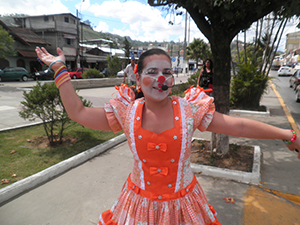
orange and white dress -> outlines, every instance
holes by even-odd
[[[111,100],[105,106],[108,120],[112,130],[116,132],[123,129],[134,158],[134,166],[122,189],[120,196],[111,209],[104,212],[100,215],[99,225],[128,225],[203,225],[209,224],[216,225],[220,224],[216,218],[214,209],[208,203],[205,195],[201,187],[191,170],[190,161],[191,142],[193,133],[196,128],[202,131],[206,130],[212,119],[214,111],[213,99],[205,94],[201,88],[191,88],[187,91],[186,98],[171,96],[174,115],[174,127],[159,134],[154,133],[148,130],[142,128],[141,123],[143,117],[142,113],[145,102],[143,98],[135,100],[133,92],[125,85],[121,85],[118,89],[118,97]]]

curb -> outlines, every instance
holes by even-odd
[[[17,126],[11,127],[0,129],[0,132],[5,131],[7,131],[17,129],[29,127],[37,125],[43,124],[43,121],[39,121],[41,122],[35,122],[27,124]]]
[[[192,163],[191,164],[192,171],[195,173],[200,173],[204,175],[222,178],[233,180],[243,183],[248,184],[252,184],[257,185],[259,184],[261,180],[260,171],[262,158],[262,154],[259,146],[251,146],[255,148],[254,149],[252,172],[246,172],[221,168],[210,166],[203,165]],[[194,138],[191,140],[203,140],[205,139],[199,138]]]
[[[13,198],[42,184],[63,173],[81,164],[114,146],[126,141],[126,137],[124,133],[118,136],[96,146],[92,148],[63,161],[52,166],[44,170],[21,180],[1,189],[0,190],[0,206],[7,201]]]
[[[230,110],[230,114],[246,114],[257,115],[266,116],[270,116],[270,111],[268,107],[266,107],[266,112],[262,111],[258,111],[244,110]]]

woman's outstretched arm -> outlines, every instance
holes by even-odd
[[[293,136],[292,132],[290,130],[286,129],[279,128],[268,124],[253,120],[244,118],[232,117],[221,113],[215,112],[211,123],[207,129],[207,131],[211,131],[211,132],[224,134],[232,136],[249,138],[258,139],[274,139],[287,140],[291,140]],[[287,147],[291,150],[297,149],[300,150],[300,138],[299,136],[293,144],[288,144]],[[300,159],[300,152],[297,157]]]
[[[62,101],[65,108],[70,118],[75,121],[86,127],[93,129],[100,130],[111,130],[106,117],[106,114],[103,108],[94,108],[84,107],[80,99],[74,89],[70,81],[66,81],[59,86],[59,90]],[[47,52],[46,48],[41,48],[37,47],[35,51],[36,51],[39,59],[49,66],[52,63],[51,69],[55,72],[65,64],[59,61],[65,62],[65,57],[61,49],[57,47],[58,56],[54,56]]]
[[[197,82],[197,86],[200,86],[200,80],[202,75],[203,69],[203,67],[200,71]]]

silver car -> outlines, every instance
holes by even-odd
[[[282,66],[282,68],[281,66],[277,72],[277,75],[280,76],[291,76],[293,73],[292,68],[287,66]]]
[[[289,86],[295,90],[296,90],[296,87],[300,85],[300,70],[298,70],[290,77],[289,82]]]
[[[124,77],[124,70],[122,70],[117,73],[117,77]]]

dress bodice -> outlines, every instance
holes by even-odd
[[[134,138],[133,140],[136,151],[132,149],[134,154],[136,154],[133,171],[131,175],[131,178],[134,183],[140,183],[140,187],[145,190],[158,194],[167,193],[175,193],[179,188],[177,183],[176,185],[179,163],[186,165],[186,172],[191,181],[193,177],[189,164],[189,157],[184,159],[184,155],[190,155],[190,148],[189,144],[184,150],[185,154],[181,155],[182,145],[182,122],[179,103],[177,98],[173,98],[172,103],[174,115],[174,127],[159,134],[154,133],[148,130],[142,128],[141,124],[142,118],[142,112],[144,101],[140,99],[141,103],[138,103],[135,115],[134,128]]]
[[[131,176],[132,182],[141,189],[158,194],[169,194],[178,192],[187,187],[193,181],[193,174],[190,167],[190,153],[192,136],[195,129],[205,130],[211,121],[214,110],[213,98],[207,96],[202,90],[191,88],[188,92],[185,99],[175,96],[171,96],[174,118],[174,127],[158,134],[142,128],[141,124],[142,118],[143,106],[145,103],[143,97],[134,101],[124,101],[124,96],[118,100],[118,98],[111,100],[109,105],[106,106],[106,112],[114,114],[114,119],[108,119],[112,116],[107,117],[112,128],[116,127],[116,123],[123,129],[134,157],[134,164]]]

